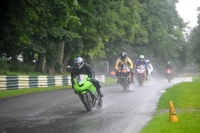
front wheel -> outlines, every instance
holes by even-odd
[[[168,78],[168,82],[171,82],[171,78],[169,76]]]
[[[124,90],[128,90],[129,89],[129,85],[128,80],[127,78],[123,78],[123,79],[122,83],[123,81],[122,85]]]
[[[86,92],[86,93],[82,95],[82,97],[83,103],[85,107],[88,112],[92,111],[92,109],[93,107],[91,94],[88,92]]]
[[[144,78],[144,75],[140,75],[142,74],[138,75],[138,78],[139,86],[143,86],[145,76]]]
[[[168,82],[171,82],[171,75],[168,74],[167,77]]]

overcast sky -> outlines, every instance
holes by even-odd
[[[179,13],[179,14],[183,19],[186,23],[186,21],[190,21],[189,27],[190,26],[192,28],[196,26],[197,24],[197,16],[199,12],[200,14],[200,12],[196,11],[197,10],[197,6],[199,6],[200,8],[200,0],[179,0],[179,3],[176,4],[176,8]]]

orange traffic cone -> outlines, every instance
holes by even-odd
[[[176,112],[174,108],[173,102],[171,101],[170,100],[169,111],[169,121],[172,122],[177,122],[178,120],[178,118]]]

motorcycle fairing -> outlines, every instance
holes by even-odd
[[[87,91],[88,90],[94,95],[96,91],[96,89],[94,85],[93,85],[91,81],[89,81],[90,77],[89,79],[88,75],[81,74],[76,77],[78,78],[74,78],[75,85],[74,86],[74,90],[78,93],[85,94]]]

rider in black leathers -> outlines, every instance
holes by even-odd
[[[170,62],[167,62],[167,64],[165,68],[166,69],[171,69],[172,71],[172,80],[173,78],[173,68]]]
[[[100,90],[101,87],[98,80],[95,79],[95,73],[92,67],[90,67],[92,66],[86,63],[84,63],[84,60],[80,57],[76,57],[74,63],[74,67],[71,72],[71,78],[72,88],[74,88],[74,84],[75,84],[73,79],[77,76],[75,75],[86,74],[92,79],[93,86],[94,84],[95,88],[96,86],[97,92],[101,97],[103,97],[103,95],[101,91]]]

